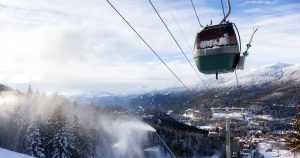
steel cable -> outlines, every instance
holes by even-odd
[[[176,78],[191,94],[191,91],[175,73],[163,60],[154,50],[144,39],[134,28],[125,18],[115,7],[109,0],[106,0],[108,3],[116,12],[126,23],[136,34],[146,45],[151,51],[165,66]]]
[[[149,2],[156,13],[160,19],[161,21],[164,25],[167,30],[180,50],[182,54],[183,54],[185,58],[192,68],[197,75],[200,80],[206,89],[208,90],[208,88],[204,83],[199,74],[190,61],[186,55],[186,54],[183,50],[174,36],[167,25],[166,25],[165,21],[164,21],[159,13],[153,4],[151,0],[149,0]]]

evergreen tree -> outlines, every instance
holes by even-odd
[[[5,139],[6,146],[3,147],[7,148],[7,149],[19,152],[25,152],[24,146],[26,138],[26,131],[28,126],[27,122],[27,118],[23,117],[25,116],[21,114],[21,108],[22,107],[18,106],[10,113],[9,112],[8,120],[7,124],[8,123],[6,131],[6,136],[5,134],[6,140]]]
[[[33,91],[31,85],[28,85],[27,94],[33,94]]]
[[[7,142],[9,141],[7,141],[8,125],[7,120],[1,117],[0,118],[0,127],[2,127],[0,131],[0,147],[5,148],[7,148]]]
[[[74,150],[73,149],[72,156],[75,157],[89,157],[90,153],[90,146],[88,142],[88,138],[87,134],[80,124],[77,115],[75,114],[74,116],[73,125],[71,129],[72,129],[72,146]]]
[[[289,147],[292,148],[294,148],[300,145],[300,101],[297,106],[297,111],[295,120],[294,125],[294,130],[292,134],[291,133],[291,137],[292,138],[288,139],[289,143]],[[297,152],[300,152],[300,151],[299,147],[298,150],[294,150]]]
[[[70,140],[70,135],[68,132],[67,121],[64,115],[61,107],[58,107],[55,111],[49,123],[50,132],[48,136],[49,138],[48,147],[50,147],[50,153],[52,158],[70,158],[72,155],[72,148]]]
[[[42,142],[44,142],[43,145],[45,152],[44,152],[46,157],[51,157],[52,147],[52,140],[54,133],[53,125],[52,124],[54,123],[54,119],[51,117],[49,117],[46,123],[41,123],[40,126],[40,131],[42,138]]]
[[[28,128],[26,137],[26,141],[25,148],[26,152],[32,156],[40,158],[44,158],[45,157],[44,150],[43,146],[42,141],[41,135],[39,129],[37,128],[35,123],[33,122]]]

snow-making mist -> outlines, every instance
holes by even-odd
[[[145,157],[149,158],[164,157],[168,157],[165,153],[163,147],[152,143],[150,139],[155,135],[156,130],[147,124],[133,117],[116,115],[108,111],[102,109],[98,109],[91,105],[79,105],[70,102],[64,98],[56,95],[47,96],[42,94],[34,93],[23,94],[16,91],[5,91],[0,93],[0,123],[1,127],[0,136],[0,143],[1,147],[15,151],[38,157],[47,157],[67,155],[70,157],[90,157],[113,158],[141,158]],[[151,148],[156,149],[155,151],[150,151]]]
[[[141,157],[139,158],[145,157],[145,153],[144,151],[145,145],[149,142],[148,138],[148,134],[150,134],[156,132],[152,127],[138,120],[130,118],[124,118],[126,119],[108,120],[103,120],[102,124],[104,130],[112,140],[111,139],[111,144],[108,145],[109,150],[104,151],[103,150],[101,155],[106,155],[107,158],[110,157],[117,157],[115,158],[122,157]]]

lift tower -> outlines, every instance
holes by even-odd
[[[230,107],[226,107],[224,108],[211,108],[212,112],[212,118],[217,120],[224,121],[225,119],[226,131],[226,158],[231,158],[231,153],[230,136],[230,120],[242,120],[243,118],[243,114],[244,108],[237,108],[233,107],[229,108]]]

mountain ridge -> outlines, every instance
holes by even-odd
[[[88,101],[99,106],[117,106],[134,107],[138,106],[157,107],[169,106],[173,104],[174,107],[186,106],[198,98],[204,100],[201,102],[210,102],[210,100],[214,100],[214,102],[218,102],[221,96],[226,100],[231,99],[237,103],[239,96],[239,88],[237,84],[233,73],[229,74],[224,74],[221,80],[213,80],[207,79],[211,81],[208,92],[205,88],[199,88],[199,86],[194,86],[192,89],[192,94],[188,94],[184,88],[172,88],[161,90],[157,90],[145,93],[119,96],[110,96],[86,98],[81,100]],[[259,95],[268,91],[266,95],[270,95],[277,90],[279,90],[278,94],[283,93],[295,93],[295,89],[298,89],[300,82],[300,64],[291,64],[280,63],[276,64],[267,65],[257,68],[250,69],[246,72],[242,72],[238,71],[239,75],[238,79],[242,94],[244,94],[246,99]],[[283,85],[287,85],[291,89],[281,86]]]

